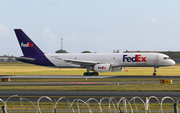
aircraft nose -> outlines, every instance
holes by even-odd
[[[175,61],[173,60],[171,60],[170,64],[173,65],[175,65]]]

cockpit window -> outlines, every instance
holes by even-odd
[[[167,59],[172,59],[169,57],[164,57],[165,61]]]

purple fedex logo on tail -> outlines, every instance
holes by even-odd
[[[24,44],[22,41],[21,46],[22,47],[33,47],[34,45],[29,42],[26,43],[28,44]]]
[[[127,61],[128,62],[147,62],[146,59],[146,57],[141,57],[141,55],[135,55],[135,57],[128,57],[128,55],[123,55],[123,62]]]

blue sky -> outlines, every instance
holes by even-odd
[[[0,0],[0,55],[9,54],[18,56],[22,55],[22,53],[19,46],[13,29],[20,28],[45,52],[52,53],[61,48],[61,42],[60,38],[64,37],[64,49],[72,53],[79,53],[85,50],[88,50],[92,52],[103,53],[111,53],[115,50],[119,49],[121,52],[127,50],[145,50],[149,51],[153,50],[162,51],[170,51],[168,50],[176,51],[180,50],[180,6],[179,8],[180,2],[179,0],[140,0]]]

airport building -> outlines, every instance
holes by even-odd
[[[0,62],[16,62],[17,60],[15,58],[7,56],[3,55],[5,56],[0,56]]]
[[[8,57],[6,56],[0,56],[0,62],[4,62],[8,61]]]

